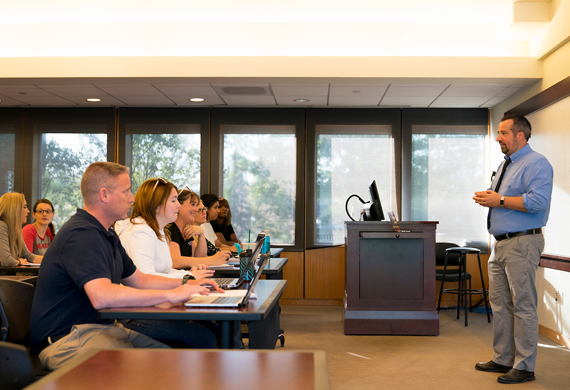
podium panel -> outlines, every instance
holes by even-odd
[[[439,335],[439,322],[435,302],[435,230],[438,222],[400,222],[401,232],[395,232],[390,222],[346,222],[346,270],[344,308],[344,334],[435,335]]]

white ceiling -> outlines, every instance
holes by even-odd
[[[538,80],[534,79],[499,79],[491,81],[463,80],[443,81],[425,79],[411,80],[404,84],[401,80],[372,82],[357,79],[316,83],[311,78],[304,83],[297,78],[293,85],[276,78],[276,82],[261,83],[241,82],[237,78],[223,82],[201,83],[186,82],[182,80],[168,81],[159,79],[143,80],[114,79],[87,83],[63,79],[59,85],[57,81],[37,80],[12,84],[0,84],[0,107],[154,107],[223,106],[290,107],[294,106],[309,107],[491,107]],[[252,95],[242,88],[234,87],[257,87]],[[191,102],[189,98],[204,98],[204,102]],[[100,98],[101,102],[87,102],[87,98]],[[297,99],[309,100],[305,102],[294,101]]]

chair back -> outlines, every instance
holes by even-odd
[[[26,348],[21,345],[0,341],[0,389],[5,390],[18,390],[22,389],[35,381],[34,369]]]
[[[2,341],[7,341],[15,343],[29,345],[30,320],[33,298],[36,290],[32,284],[0,278],[0,315],[2,322]]]
[[[441,266],[445,265],[445,261],[446,251],[448,248],[459,247],[459,245],[452,243],[441,242],[443,243],[436,243],[436,266]],[[459,254],[455,253],[449,253],[448,258],[448,266],[460,266],[460,261]]]

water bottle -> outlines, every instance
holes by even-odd
[[[243,281],[251,281],[253,278],[254,270],[253,261],[247,269],[246,268],[252,255],[252,250],[250,249],[246,249],[248,250],[242,250],[239,255],[240,259],[240,275],[244,275]]]
[[[265,235],[265,239],[264,246],[265,244],[265,249],[264,253],[270,254],[270,237],[269,230],[266,230],[264,231]]]

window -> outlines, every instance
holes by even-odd
[[[83,207],[83,201],[80,188],[81,178],[86,168],[94,162],[107,160],[107,134],[93,133],[86,134],[70,133],[42,133],[41,138],[41,155],[39,167],[41,184],[39,198],[49,199],[53,204],[55,209],[53,222],[59,228],[75,213],[77,208]]]
[[[489,185],[487,164],[488,158],[488,126],[443,126],[413,125],[412,131],[411,219],[419,221],[440,221],[436,232],[437,242],[448,242],[487,249],[488,236],[486,229],[486,210],[478,206],[471,200],[475,191],[487,189]]]
[[[113,160],[115,145],[114,129],[115,125],[115,110],[107,108],[85,109],[44,109],[39,108],[25,110],[25,135],[26,143],[24,185],[31,190],[26,199],[31,207],[39,198],[47,198],[53,203],[55,211],[53,221],[57,231],[75,213],[77,208],[83,208],[83,201],[80,185],[84,171],[92,162]]]
[[[207,191],[209,160],[209,110],[202,108],[120,108],[119,113],[119,163],[126,165],[130,168],[132,189],[133,195],[145,180],[162,176],[180,188],[188,187],[198,193]]]
[[[348,220],[345,209],[345,203],[350,195],[357,194],[365,201],[369,201],[369,185],[376,180],[383,208],[385,213],[393,209],[397,215],[395,184],[395,167],[394,140],[391,136],[392,127],[388,125],[316,125],[317,140],[316,209],[315,244],[344,244],[344,221]],[[350,203],[349,211],[354,219],[358,221],[362,204],[357,201]]]
[[[132,190],[134,194],[145,180],[156,177],[163,177],[181,188],[187,186],[197,192],[200,192],[200,160],[201,138],[199,125],[163,125],[159,127],[160,134],[156,133],[157,125],[141,125],[133,126],[127,125],[127,135],[126,163],[131,169],[131,178]]]
[[[296,189],[296,147],[295,126],[265,126],[225,125],[221,127],[223,135],[223,196],[229,201],[232,212],[232,224],[235,228],[237,237],[244,241],[249,240],[250,230],[254,235],[263,230],[269,230],[272,245],[295,245],[295,211]]]

